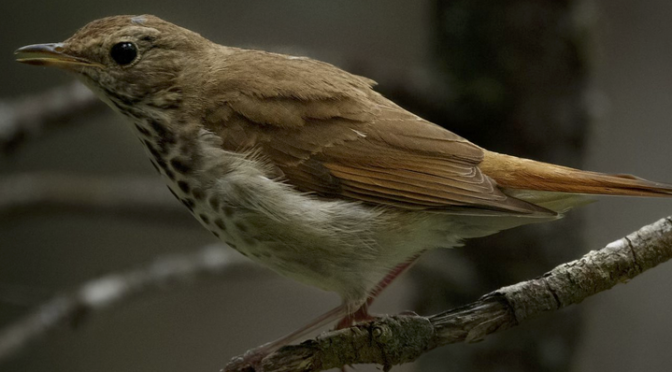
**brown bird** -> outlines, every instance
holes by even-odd
[[[672,186],[629,176],[589,172],[490,152],[401,108],[372,89],[375,82],[312,59],[218,45],[193,32],[149,15],[112,17],[93,21],[62,43],[25,46],[16,52],[18,62],[59,67],[75,74],[113,109],[126,117],[173,194],[192,212],[202,225],[234,249],[284,275],[340,295],[344,303],[298,331],[249,353],[246,361],[257,366],[265,355],[328,323],[339,319],[338,328],[368,319],[367,305],[424,251],[440,247],[455,247],[467,238],[480,237],[520,225],[555,220],[572,207],[585,203],[584,194],[651,196],[672,196]]]

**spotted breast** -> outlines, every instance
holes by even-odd
[[[152,164],[163,177],[170,191],[211,233],[242,254],[294,279],[351,297],[357,297],[375,285],[377,280],[401,257],[391,255],[388,262],[376,258],[381,250],[377,221],[381,221],[382,212],[363,207],[356,203],[325,201],[314,196],[299,192],[287,185],[273,180],[277,175],[263,160],[256,157],[253,152],[230,152],[222,149],[221,138],[196,125],[170,122],[159,113],[149,116],[140,113],[152,113],[152,107],[145,107],[139,112],[136,105],[127,109],[120,105],[112,105],[131,121],[138,137],[144,146]],[[347,259],[347,255],[334,253],[346,250],[357,250],[366,259],[354,262]],[[353,271],[351,276],[339,275],[342,270]],[[351,213],[342,213],[347,208]],[[338,218],[347,215],[353,218]],[[294,226],[305,226],[301,230]],[[297,255],[299,249],[303,254]]]

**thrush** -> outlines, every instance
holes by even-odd
[[[372,89],[375,82],[313,59],[217,45],[196,33],[150,15],[109,17],[91,22],[62,43],[32,45],[17,49],[17,60],[27,64],[58,67],[75,74],[108,105],[127,119],[172,193],[181,201],[206,229],[237,251],[287,277],[341,295],[342,304],[295,332],[247,354],[247,361],[256,367],[265,355],[339,318],[338,328],[369,318],[367,306],[422,253],[433,248],[458,246],[466,238],[480,237],[525,224],[555,220],[572,207],[585,203],[585,194],[648,196],[672,196],[672,186],[630,176],[595,173],[491,152],[396,105]]]

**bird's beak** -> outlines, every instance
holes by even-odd
[[[53,43],[51,44],[38,44],[21,47],[15,51],[16,61],[19,62],[39,66],[52,66],[64,68],[79,66],[104,67],[101,65],[90,61],[86,59],[69,55],[64,52],[63,43]]]

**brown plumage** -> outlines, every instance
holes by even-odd
[[[672,186],[628,176],[590,172],[489,152],[452,133],[405,110],[372,90],[374,82],[315,60],[222,46],[211,42],[197,34],[151,16],[117,16],[92,22],[63,43],[27,46],[17,51],[19,62],[60,67],[73,72],[114,109],[127,118],[172,192],[210,232],[243,254],[291,278],[340,294],[343,304],[294,333],[249,354],[247,362],[256,366],[266,354],[336,319],[343,318],[338,327],[367,319],[367,305],[426,249],[457,246],[466,238],[485,236],[507,228],[556,219],[567,210],[584,202],[575,195],[588,194],[672,196]]]
[[[302,190],[333,198],[341,198],[413,210],[430,210],[472,213],[498,211],[516,214],[543,214],[552,212],[506,195],[501,188],[589,194],[652,196],[669,196],[672,192],[672,186],[623,175],[609,175],[578,170],[490,152],[449,131],[412,114],[373,91],[373,81],[347,73],[331,65],[304,58],[289,59],[285,56],[266,52],[242,50],[225,58],[228,65],[235,66],[217,71],[205,93],[214,98],[215,106],[207,111],[205,126],[221,137],[225,149],[235,151],[258,149],[262,155],[281,170],[285,181]]]
[[[485,151],[484,160],[479,166],[484,172],[495,180],[502,187],[517,189],[560,192],[565,193],[635,196],[658,197],[668,197],[672,195],[672,185],[651,181],[630,175],[618,174],[607,174],[596,172],[584,171],[562,166]]]

